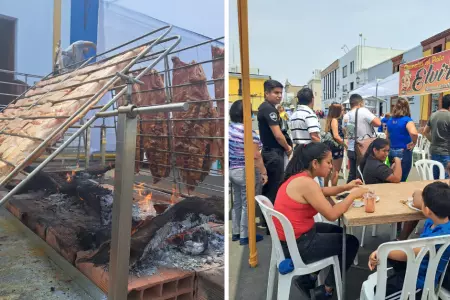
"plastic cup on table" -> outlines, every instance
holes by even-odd
[[[375,208],[376,196],[374,193],[369,192],[364,195],[365,211],[367,213],[373,213],[375,212]]]

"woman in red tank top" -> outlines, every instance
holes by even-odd
[[[334,221],[347,211],[354,200],[361,196],[369,190],[357,186],[362,184],[359,179],[341,186],[321,188],[314,178],[319,177],[327,177],[332,169],[332,155],[328,146],[322,143],[312,143],[298,146],[286,169],[284,180],[280,186],[275,200],[274,209],[285,215],[292,224],[301,258],[308,264],[331,256],[338,255],[339,261],[342,262],[342,227],[326,223],[315,223],[313,218],[318,212],[330,221]],[[347,235],[346,248],[347,246],[346,269],[350,267],[358,251],[359,243],[356,237],[352,235]],[[335,281],[334,274],[330,271],[324,285],[315,289],[316,299],[326,298],[331,296]],[[278,220],[274,220],[276,229],[282,243],[283,249],[286,257],[290,257],[285,238],[284,232]],[[350,190],[350,194],[341,202],[336,204],[326,198]],[[300,289],[308,289],[301,285],[305,283],[305,277],[300,277],[296,282]]]

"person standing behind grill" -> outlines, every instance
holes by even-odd
[[[320,126],[318,118],[316,114],[312,109],[314,104],[314,100],[313,91],[309,88],[303,88],[297,93],[298,103],[299,104],[297,110],[291,117],[291,131],[293,142],[296,146],[301,145],[308,144],[312,142],[320,142]]]
[[[263,145],[262,151],[262,155],[268,178],[268,183],[263,188],[262,194],[268,198],[274,204],[277,191],[284,174],[284,153],[290,156],[292,152],[292,148],[288,143],[281,129],[281,119],[278,111],[276,107],[282,100],[283,85],[279,82],[274,80],[266,80],[264,84],[265,101],[259,106],[257,117],[260,137]]]

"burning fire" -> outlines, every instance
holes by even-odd
[[[71,181],[72,183],[73,178],[76,174],[75,170],[71,170],[73,171],[71,173],[67,173],[66,176],[66,182],[70,183]],[[78,169],[78,164],[77,167]]]
[[[143,220],[141,221],[133,228],[132,227],[131,234],[132,236],[140,227],[144,222]]]
[[[137,185],[135,185],[135,189],[136,189],[139,195],[139,196],[143,196],[144,187],[144,183],[142,182]]]
[[[152,193],[150,192],[147,193],[145,190],[144,184],[145,183],[141,182],[134,187],[139,196],[137,203],[139,207],[142,211],[149,212],[153,210],[152,208],[153,208],[151,204],[152,197]]]
[[[151,206],[152,194],[150,191],[150,193],[146,195],[143,199],[138,200],[138,204],[140,208],[144,211],[148,212],[151,211],[152,207]]]
[[[178,197],[178,193],[176,188],[176,184],[173,184],[172,187],[172,194],[170,202],[172,206],[173,205],[175,204],[175,201]]]

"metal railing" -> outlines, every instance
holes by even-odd
[[[15,97],[21,96],[17,94],[11,94],[11,92],[7,93],[6,91],[8,91],[13,87],[28,87],[30,78],[34,78],[39,80],[43,78],[43,76],[20,72],[2,69],[0,69],[0,74],[6,74],[11,75],[11,79],[14,81],[8,81],[0,80],[0,96],[7,96],[11,97],[11,101],[13,101]]]

